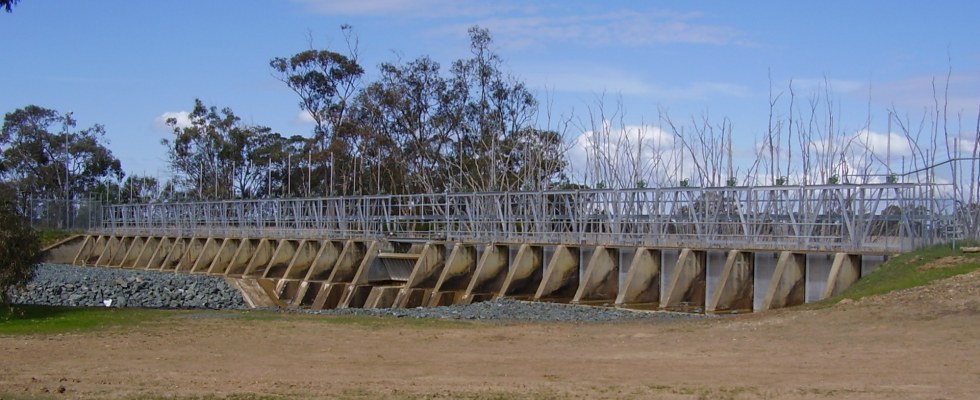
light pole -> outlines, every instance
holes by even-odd
[[[64,152],[64,167],[65,171],[64,188],[65,212],[65,229],[70,229],[70,209],[71,205],[69,200],[70,196],[69,189],[70,188],[69,181],[70,177],[69,172],[69,162],[70,158],[69,127],[74,125],[74,121],[72,119],[72,112],[70,111],[65,114],[65,119],[63,129],[65,147]]]

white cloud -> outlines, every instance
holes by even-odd
[[[437,34],[463,35],[471,25],[477,24],[492,31],[498,43],[505,47],[518,47],[537,46],[558,41],[607,46],[612,45],[638,46],[667,43],[709,44],[713,45],[746,44],[740,32],[731,27],[707,24],[700,21],[702,13],[653,10],[643,4],[596,13],[596,8],[516,2],[488,2],[457,0],[367,0],[347,1],[325,0],[293,0],[313,12],[332,15],[391,17],[413,17],[434,19],[468,17],[468,20],[435,27],[429,32]]]
[[[551,45],[557,42],[567,42],[598,46],[644,46],[656,44],[679,43],[715,45],[748,44],[741,39],[741,33],[731,27],[702,24],[696,20],[701,16],[696,13],[683,14],[657,11],[618,10],[597,14],[543,14],[521,15],[487,18],[476,22],[494,33],[496,40],[504,47],[518,48]],[[443,33],[465,32],[471,21],[439,28],[434,32]]]
[[[854,142],[858,144],[860,149],[866,149],[884,161],[888,156],[895,157],[910,156],[913,154],[910,139],[902,135],[893,132],[888,134],[875,132],[866,129],[858,132],[852,137]]]
[[[191,126],[191,122],[188,111],[169,111],[169,112],[165,112],[159,116],[154,121],[154,125],[160,129],[169,131],[171,128],[168,124],[168,120],[172,119],[176,120],[176,127],[185,128]]]
[[[573,140],[567,154],[573,178],[591,184],[602,182],[609,187],[633,187],[640,179],[650,186],[674,185],[679,168],[680,151],[673,135],[656,126],[648,125],[630,125],[615,127],[607,120],[600,125],[581,134]]]
[[[972,157],[974,150],[980,147],[980,134],[974,131],[972,132],[966,132],[954,138],[950,139],[958,150],[960,154],[960,157]]]
[[[296,116],[294,122],[301,125],[311,125],[316,123],[313,117],[309,112],[304,110],[299,112]]]

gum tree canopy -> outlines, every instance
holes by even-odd
[[[60,198],[73,198],[92,191],[106,178],[122,179],[123,172],[120,162],[106,146],[104,126],[98,124],[82,129],[76,129],[76,123],[70,113],[62,114],[58,111],[32,105],[5,114],[0,137],[0,175],[14,190],[39,197]]]

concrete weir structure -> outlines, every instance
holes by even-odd
[[[522,243],[408,242],[373,240],[333,240],[197,237],[179,238],[139,236],[79,235],[63,242],[49,251],[48,262],[223,276],[244,292],[248,303],[255,306],[318,308],[400,308],[464,304],[503,297],[527,300],[708,313],[748,312],[797,305],[831,296],[842,291],[883,260],[884,256],[821,252],[719,250]]]
[[[434,194],[113,205],[104,207],[101,227],[59,243],[48,251],[49,262],[223,276],[240,289],[251,306],[327,308],[396,308],[467,304],[501,297],[538,301],[713,313],[756,311],[791,306],[822,299],[841,292],[892,254],[957,237],[956,218],[943,216],[944,200],[936,197],[936,188],[905,184],[869,184],[790,187],[680,188]]]

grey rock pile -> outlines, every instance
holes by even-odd
[[[221,277],[95,267],[84,267],[50,264],[42,264],[37,267],[34,278],[21,290],[12,290],[11,295],[12,303],[67,306],[167,308],[196,309],[242,309],[247,307],[238,291],[230,286]]]
[[[222,277],[96,267],[80,267],[67,265],[43,264],[37,268],[34,279],[21,290],[10,292],[13,303],[65,306],[126,307],[187,309],[243,309],[247,308],[239,292],[227,284]],[[323,310],[287,309],[278,311],[293,313],[310,313],[322,315],[358,315],[403,318],[422,318],[467,320],[542,321],[585,323],[627,321],[659,321],[700,318],[705,316],[694,314],[632,311],[607,307],[582,306],[554,303],[521,301],[510,299],[498,299],[469,305],[460,305],[426,308],[396,309],[345,309]]]

